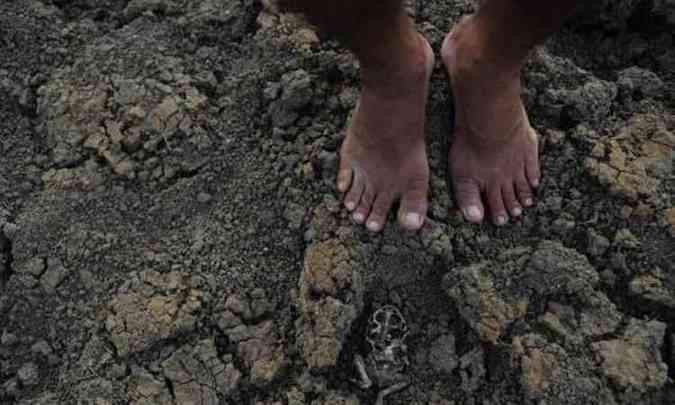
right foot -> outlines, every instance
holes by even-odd
[[[341,149],[340,167],[337,180],[338,191],[346,194],[343,202],[357,223],[365,223],[367,228],[374,232],[380,231],[386,223],[388,212],[396,199],[400,199],[400,207],[397,214],[399,224],[406,230],[416,230],[421,228],[425,220],[428,205],[427,196],[429,172],[424,137],[425,125],[425,113],[428,84],[434,60],[433,52],[427,41],[420,34],[416,34],[420,40],[413,42],[404,60],[393,63],[386,69],[373,69],[363,66],[361,71],[362,91]]]

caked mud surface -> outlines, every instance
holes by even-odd
[[[372,235],[349,221],[333,188],[341,132],[358,95],[358,67],[352,56],[330,40],[325,41],[299,18],[253,0],[6,0],[0,3],[0,404],[289,404],[373,404],[379,388],[363,390],[356,385],[355,354],[366,355],[365,321],[379,306],[396,305],[408,322],[409,387],[386,398],[387,404],[675,404],[675,119],[675,4],[669,0],[600,1],[534,53],[524,73],[526,103],[542,141],[543,181],[535,208],[504,228],[467,225],[453,211],[445,174],[452,111],[444,69],[437,65],[432,78],[427,139],[432,170],[430,218],[421,233],[405,234],[391,221],[381,235]],[[438,51],[445,32],[473,7],[462,0],[419,0],[410,6],[420,29]]]

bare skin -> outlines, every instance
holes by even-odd
[[[455,106],[455,123],[453,143],[449,151],[449,168],[456,200],[463,215],[468,221],[477,223],[482,221],[487,210],[496,225],[505,225],[510,217],[515,218],[522,214],[523,208],[533,205],[533,191],[540,183],[537,136],[530,124],[521,100],[520,64],[511,66],[490,61],[490,56],[486,54],[480,36],[476,31],[474,19],[470,17],[463,20],[445,39],[442,50],[442,57],[450,78]]]
[[[376,71],[370,71],[365,66],[362,72],[362,92],[341,150],[341,157],[337,183],[339,192],[347,193],[343,202],[357,223],[365,223],[369,230],[376,232],[383,228],[390,208],[397,198],[401,201],[398,216],[399,224],[407,230],[420,229],[426,216],[429,173],[424,137],[425,111],[429,77],[433,66],[434,54],[427,42],[421,35],[417,35],[417,45],[411,48],[408,61],[396,65],[395,69],[386,74]]]
[[[415,230],[421,228],[426,217],[429,173],[424,140],[424,120],[429,77],[433,63],[433,53],[405,13],[401,0],[364,1],[360,0],[281,0],[285,8],[306,13],[311,21],[327,32],[335,34],[359,59],[361,66],[362,92],[342,147],[337,187],[345,195],[344,202],[356,222],[363,223],[372,231],[381,231],[394,201],[401,200],[397,221],[404,229]],[[520,70],[530,50],[558,28],[579,2],[575,0],[558,0],[547,2],[531,0],[490,0],[483,3],[478,12],[461,23],[447,37],[443,44],[442,57],[450,77],[456,110],[453,144],[449,152],[451,177],[457,202],[466,219],[471,222],[481,222],[488,211],[495,225],[504,225],[510,217],[520,216],[524,208],[533,204],[533,190],[540,182],[537,140],[521,101]]]
[[[441,53],[450,78],[455,108],[454,139],[449,151],[449,167],[455,198],[465,219],[470,222],[479,223],[489,214],[494,224],[500,226],[521,215],[524,207],[530,207],[534,202],[533,191],[540,183],[537,136],[530,123],[521,100],[521,69],[530,50],[557,29],[576,7],[578,0],[559,0],[548,2],[529,0],[517,0],[503,1],[489,0],[483,2],[477,13],[465,18],[446,36]]]

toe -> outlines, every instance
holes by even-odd
[[[360,224],[364,223],[369,214],[371,210],[372,205],[375,199],[375,194],[374,187],[368,184],[366,184],[365,188],[361,197],[360,203],[354,212],[353,218],[356,222]]]
[[[407,193],[403,195],[398,213],[398,220],[400,225],[407,230],[417,230],[421,228],[424,222],[426,216],[428,205],[427,192],[428,184],[424,181],[420,181],[419,183],[412,186]]]
[[[504,203],[509,213],[512,218],[516,218],[522,214],[522,208],[516,196],[513,184],[509,183],[502,187],[502,195]]]
[[[475,181],[471,179],[456,179],[453,183],[454,192],[456,201],[466,220],[472,223],[478,223],[482,221],[484,216],[484,208],[480,196],[480,185]]]
[[[340,193],[345,193],[349,188],[351,184],[352,180],[352,170],[349,166],[345,166],[340,168],[338,172],[337,181],[337,188]]]
[[[365,186],[365,182],[362,175],[358,171],[354,171],[354,175],[351,183],[351,187],[348,192],[345,198],[345,206],[349,211],[353,211],[357,206],[361,200],[361,196],[364,190]]]
[[[530,127],[531,135],[535,141],[535,144],[531,151],[526,155],[525,162],[525,168],[526,176],[528,180],[531,187],[535,188],[539,187],[541,175],[538,154],[538,144],[537,140],[538,138],[536,132]]]
[[[492,219],[495,225],[500,226],[504,225],[508,220],[508,215],[505,208],[502,193],[501,187],[492,186],[488,188],[487,195],[488,204],[489,206]]]
[[[529,182],[524,175],[518,177],[515,181],[515,186],[518,199],[523,207],[528,207],[532,206],[534,202],[532,189]]]
[[[369,230],[375,232],[379,232],[384,226],[386,222],[387,214],[393,202],[394,198],[390,193],[385,192],[377,195],[366,225]]]

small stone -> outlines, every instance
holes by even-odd
[[[300,69],[283,75],[281,81],[281,85],[283,89],[281,100],[283,106],[289,110],[297,110],[306,106],[311,100],[313,96],[313,92],[311,84],[311,77],[307,71]]]
[[[28,387],[36,385],[39,381],[39,371],[37,365],[31,362],[30,362],[23,365],[17,372],[17,376],[19,380],[22,385]]]
[[[225,311],[219,315],[216,322],[221,331],[225,332],[226,331],[242,324],[242,320],[230,311]]]
[[[458,366],[458,358],[455,351],[455,338],[451,333],[440,337],[433,342],[429,351],[428,359],[434,370],[438,372],[443,372],[449,374]]]
[[[212,196],[210,194],[203,192],[201,192],[197,195],[197,199],[199,203],[207,203],[212,200]]]
[[[271,101],[277,99],[281,91],[281,84],[278,82],[272,82],[267,84],[267,86],[263,91],[263,96],[265,100]]]
[[[634,236],[631,231],[625,228],[618,230],[614,238],[613,245],[620,248],[629,249],[636,249],[640,246],[640,242],[638,238]]]
[[[233,313],[240,316],[245,319],[251,319],[251,313],[250,304],[237,295],[232,295],[227,298],[225,305],[225,309],[229,310]]]
[[[31,352],[35,353],[40,354],[46,357],[52,354],[53,352],[52,348],[50,346],[44,339],[41,339],[31,346]]]
[[[603,236],[597,233],[593,229],[589,229],[587,235],[587,240],[588,244],[587,250],[590,255],[594,257],[600,257],[606,252],[610,245],[609,240]]]
[[[17,343],[18,339],[15,335],[6,331],[5,331],[0,338],[0,343],[5,347],[13,345]]]
[[[284,217],[288,222],[288,226],[290,229],[297,230],[301,228],[306,214],[305,208],[298,204],[293,203],[289,203],[286,208],[284,212]]]
[[[19,272],[24,273],[30,274],[36,277],[40,277],[46,269],[46,264],[44,259],[37,257],[31,259],[23,266],[19,270]]]
[[[63,281],[67,277],[68,271],[62,264],[60,260],[49,258],[48,261],[48,269],[42,277],[40,282],[47,292],[51,292],[55,290]]]

